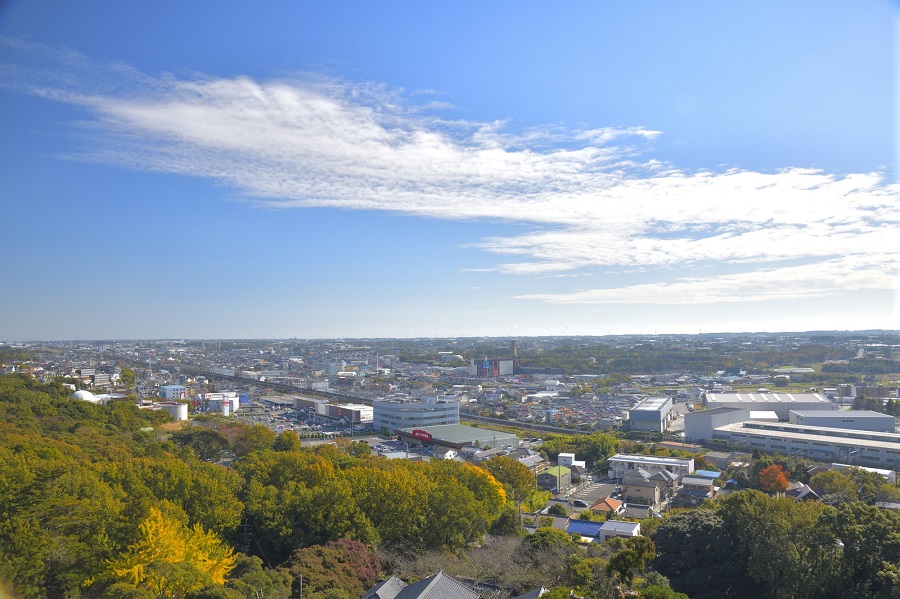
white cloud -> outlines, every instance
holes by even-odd
[[[684,278],[672,283],[665,282],[633,285],[619,288],[599,289],[557,294],[536,294],[520,295],[517,299],[539,300],[559,304],[619,303],[626,304],[699,304],[753,302],[782,299],[798,299],[829,296],[864,289],[893,289],[897,282],[890,271],[884,268],[884,263],[892,258],[887,255],[864,258],[858,257],[833,259],[799,266],[772,268],[760,268],[749,272],[711,277]]]
[[[262,82],[247,78],[149,76],[124,65],[96,65],[76,53],[5,40],[8,46],[51,62],[39,68],[5,65],[6,86],[84,108],[89,119],[81,125],[88,141],[76,158],[141,169],[209,178],[232,187],[260,206],[283,209],[315,206],[388,211],[434,218],[516,221],[537,225],[537,230],[522,235],[484,239],[479,247],[507,260],[494,270],[521,275],[565,273],[593,267],[679,269],[710,261],[744,265],[743,274],[559,294],[534,294],[521,297],[556,303],[591,302],[707,303],[824,295],[847,288],[886,289],[897,288],[898,188],[872,172],[843,175],[793,168],[767,174],[743,170],[687,172],[653,158],[645,144],[661,134],[641,127],[568,130],[557,126],[512,133],[502,121],[487,123],[448,119],[434,114],[447,107],[428,96],[426,104],[415,104],[402,93],[379,85],[315,78]],[[772,267],[774,262],[804,259],[806,266]],[[785,287],[785,280],[803,283]]]

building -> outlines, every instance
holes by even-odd
[[[473,427],[455,424],[457,425],[443,425],[402,429],[396,432],[399,438],[413,444],[421,444],[438,448],[451,448],[460,453],[463,448],[476,446],[484,448],[506,448],[513,449],[519,446],[520,440],[513,434],[482,428]],[[505,451],[497,449],[496,455],[506,455]]]
[[[571,473],[569,469],[563,466],[557,466],[548,469],[544,472],[536,476],[538,486],[546,490],[558,492],[563,492],[571,487]]]
[[[377,584],[364,594],[362,599],[479,599],[479,594],[462,583],[440,571],[439,573],[410,585],[393,576],[388,579]]]
[[[159,402],[153,405],[158,409],[167,411],[172,415],[175,420],[182,421],[188,419],[188,407],[187,403],[165,402]]]
[[[894,416],[867,410],[835,410],[825,411],[821,410],[809,411],[791,410],[789,414],[789,422],[793,424],[871,431],[893,433],[896,425]]]
[[[772,393],[767,391],[752,393],[718,393],[706,392],[703,396],[703,402],[706,408],[711,409],[724,407],[741,409],[751,411],[775,411],[780,421],[788,421],[790,410],[833,410],[833,403],[826,397],[818,393]]]
[[[629,522],[613,520],[608,520],[602,524],[599,530],[599,534],[598,538],[601,543],[612,537],[635,537],[640,535],[640,522]]]
[[[166,400],[182,400],[186,399],[187,393],[186,387],[181,385],[165,385],[160,387],[159,391],[160,393],[160,397]]]
[[[621,483],[621,495],[626,504],[637,504],[647,506],[652,510],[658,510],[663,501],[673,494],[679,478],[673,473],[664,470],[651,473],[639,467],[625,476]]]
[[[897,469],[900,464],[900,434],[813,426],[786,423],[748,422],[729,424],[714,429],[712,438],[728,441],[745,450],[758,449],[762,451],[801,455],[818,461],[838,462],[870,467]]]
[[[446,425],[459,425],[459,402],[455,400],[438,400],[435,396],[421,401],[409,399],[387,399],[373,402],[373,428],[377,431],[383,430],[392,433],[405,429],[419,428]]]
[[[725,425],[749,421],[774,422],[780,422],[777,414],[773,411],[760,411],[729,407],[719,407],[691,412],[684,414],[685,440],[707,440],[713,438],[713,431],[717,428]]]
[[[649,456],[643,455],[617,454],[608,459],[610,467],[608,474],[608,478],[622,479],[632,472],[642,469],[652,474],[656,472],[665,471],[676,475],[679,479],[695,470],[693,458],[684,458]]]
[[[579,461],[575,460],[575,453],[559,453],[557,461],[559,466],[572,467],[578,467],[585,468],[585,461]]]
[[[479,377],[496,377],[508,375],[514,375],[516,360],[512,359],[486,359],[482,360],[477,360],[473,359],[470,361],[469,372],[470,376]]]
[[[672,397],[651,397],[641,401],[629,410],[629,424],[632,430],[650,431],[662,433],[667,429],[669,424],[674,418],[672,408],[673,406]]]

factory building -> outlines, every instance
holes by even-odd
[[[900,464],[900,434],[803,425],[780,422],[774,423],[749,421],[741,423],[728,424],[715,429],[711,438],[728,441],[745,450],[759,449],[763,451],[799,455],[816,460],[892,469],[896,470]]]
[[[791,410],[789,414],[789,423],[794,424],[835,428],[861,430],[891,433],[895,431],[895,420],[894,416],[866,410],[853,411],[841,410],[824,411],[820,410],[811,411]]]
[[[629,425],[631,430],[650,431],[662,433],[667,429],[669,424],[673,419],[673,403],[671,397],[651,397],[641,401],[629,410]]]
[[[735,408],[752,411],[774,411],[780,420],[786,422],[789,418],[789,411],[794,410],[808,411],[813,410],[833,410],[834,406],[828,398],[818,393],[773,393],[767,391],[752,393],[718,393],[706,392],[703,396],[703,403],[708,409],[721,408]]]

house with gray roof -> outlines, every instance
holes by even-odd
[[[462,583],[440,571],[439,573],[408,586],[396,577],[392,577],[376,585],[365,594],[362,599],[479,599],[479,594]]]

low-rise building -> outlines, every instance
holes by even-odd
[[[552,491],[561,492],[571,488],[571,473],[569,469],[563,466],[557,466],[548,469],[544,472],[537,475],[537,484],[543,489]]]
[[[672,408],[673,406],[672,397],[651,397],[641,401],[628,411],[630,429],[635,430],[652,431],[662,433],[667,429],[669,424],[674,418]]]
[[[621,479],[638,469],[642,469],[650,473],[664,471],[674,474],[679,478],[694,471],[694,458],[684,458],[664,457],[629,454],[617,454],[609,458],[609,478]]]
[[[598,539],[601,543],[612,537],[635,537],[640,535],[640,522],[631,522],[612,520],[608,520],[601,525],[599,532]]]

